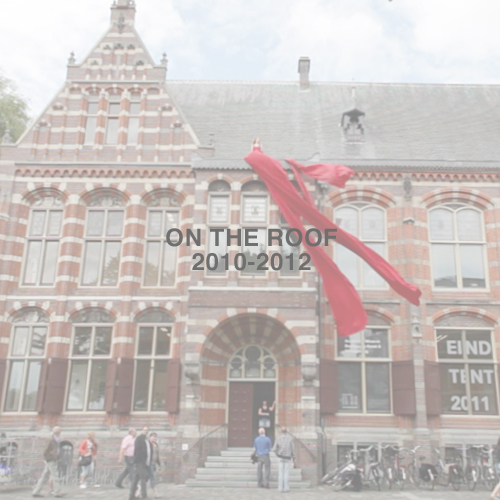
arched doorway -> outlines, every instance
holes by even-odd
[[[247,446],[257,434],[258,428],[261,424],[266,428],[266,434],[274,441],[276,389],[276,385],[278,370],[278,365],[272,353],[267,349],[258,345],[248,345],[238,350],[231,358],[228,365],[228,379],[229,386],[227,423],[228,421],[228,447],[234,447]],[[257,412],[265,400],[269,408],[273,408],[268,422],[262,422]]]
[[[300,364],[301,354],[293,334],[278,320],[261,314],[242,314],[231,317],[214,328],[205,341],[200,354],[201,368],[201,376],[200,425],[208,432],[215,427],[228,424],[228,447],[251,447],[258,427],[258,409],[264,399],[271,405],[275,399],[277,403],[273,425],[284,425],[288,427],[297,427],[301,425],[301,369]]]

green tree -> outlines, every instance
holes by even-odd
[[[0,142],[8,129],[11,137],[15,142],[25,129],[29,119],[27,102],[17,93],[17,89],[14,83],[0,73]]]

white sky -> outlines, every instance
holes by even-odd
[[[297,80],[297,61],[300,56],[311,57],[311,80],[351,81],[461,83],[500,83],[500,0],[172,0],[136,0],[137,8],[136,26],[151,54],[158,63],[164,50],[169,58],[168,79],[240,80]],[[112,0],[0,0],[0,70],[17,84],[20,92],[30,103],[32,114],[40,113],[64,82],[68,55],[73,50],[79,63],[108,27]]]

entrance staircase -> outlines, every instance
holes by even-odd
[[[187,486],[194,487],[231,487],[238,488],[257,487],[257,464],[252,464],[250,458],[253,448],[230,448],[227,450],[221,451],[219,456],[208,456],[204,467],[197,468],[195,479],[189,479],[186,483]],[[310,482],[302,479],[302,470],[294,468],[290,470],[290,489],[310,488]],[[271,468],[270,487],[276,489],[278,485],[278,459],[271,451]]]

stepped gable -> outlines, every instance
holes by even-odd
[[[0,151],[0,160],[30,162],[190,162],[192,150],[197,149],[197,138],[166,90],[167,57],[165,53],[158,65],[154,61],[134,27],[136,10],[134,0],[117,0],[111,6],[111,19],[109,28],[84,59],[78,63],[73,53],[69,56],[67,67],[67,78],[63,86],[41,114],[14,145],[3,145]],[[106,133],[111,110],[109,105],[113,102],[121,104],[115,118],[119,120],[117,140],[109,144]],[[132,145],[128,139],[130,128],[131,101],[140,103],[138,138]],[[90,140],[88,136],[89,118],[95,119],[94,132]],[[89,107],[90,103],[96,103],[96,109]]]

